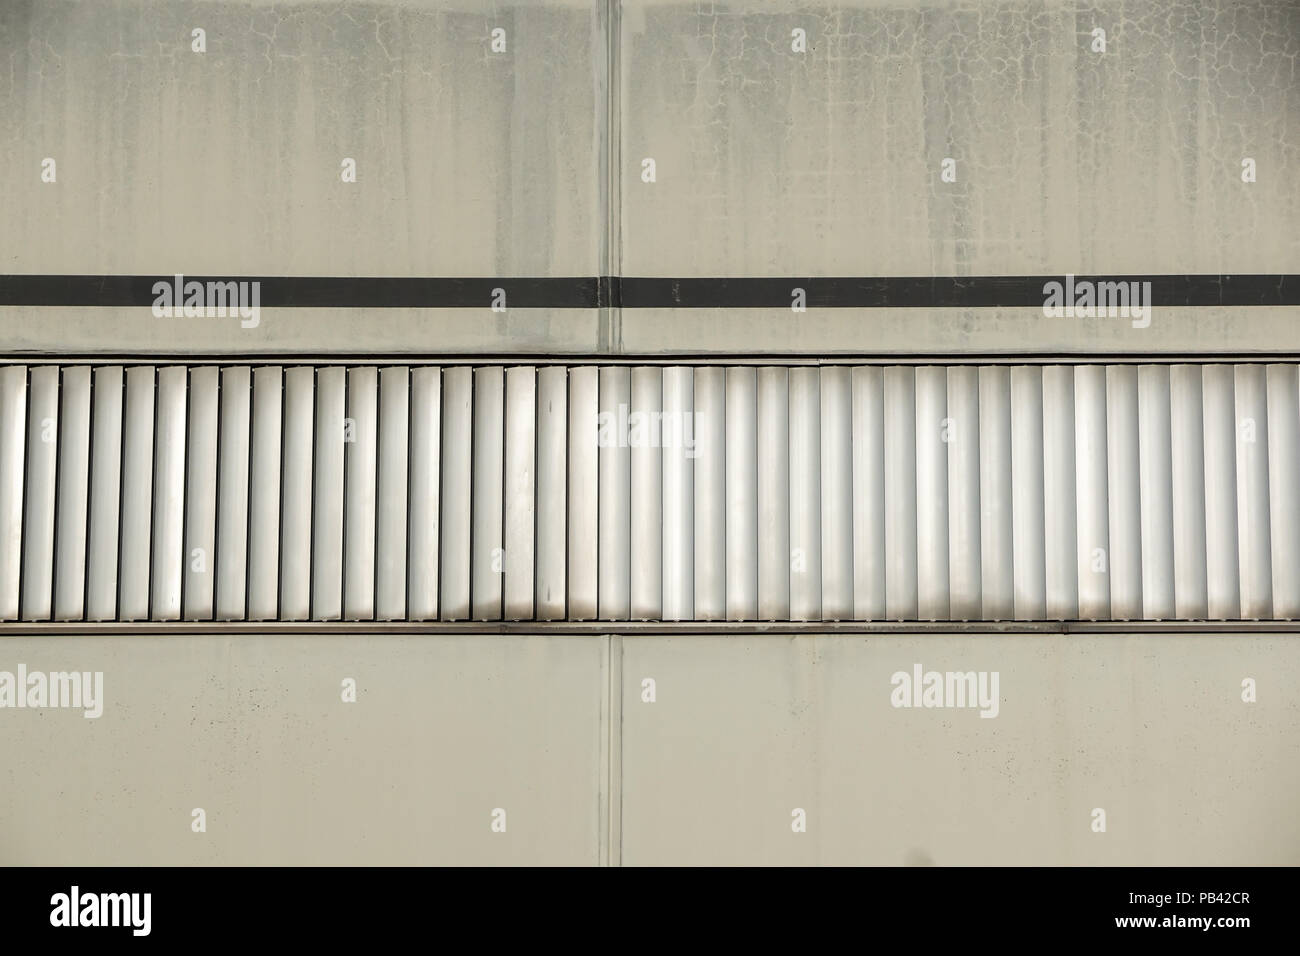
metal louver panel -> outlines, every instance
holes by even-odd
[[[20,366],[0,368],[0,619],[15,620],[19,615],[22,550],[22,532],[26,438],[27,368]]]
[[[850,368],[825,368],[821,374],[821,520],[822,617],[827,620],[851,620],[853,616],[853,523],[849,519],[853,512],[852,389]]]
[[[0,367],[0,620],[595,620],[732,621],[1294,619],[1300,616],[1300,371],[1294,364],[839,366],[397,366],[317,367],[37,365]]]
[[[981,503],[979,369],[974,367],[952,367],[947,370],[948,410],[945,433],[948,451],[950,617],[955,620],[978,619],[982,613],[982,526]]]
[[[630,370],[624,367],[610,367],[599,370],[598,493],[599,508],[598,525],[598,617],[603,620],[627,620],[631,612],[631,521],[630,443],[617,440],[620,415],[630,418]]]
[[[472,423],[472,370],[468,368],[450,368],[443,373],[442,402],[441,500],[440,585],[440,618],[445,621],[465,620],[470,614],[471,527]]]
[[[153,525],[152,520],[152,501],[154,477],[154,430],[156,418],[156,370],[151,366],[129,368],[126,372],[126,389],[123,419],[123,443],[121,485],[120,541],[117,579],[118,585],[118,618],[127,621],[147,620],[149,615],[150,579]]]
[[[216,545],[217,495],[211,491],[218,488],[219,368],[206,366],[194,368],[190,373],[185,489],[206,489],[204,494],[184,494],[183,594],[183,617],[188,620],[211,620],[214,615],[216,567],[214,561]],[[231,449],[231,461],[243,463],[246,480],[246,449]],[[233,389],[236,398],[241,394]]]
[[[561,620],[567,616],[567,505],[568,391],[567,370],[562,367],[541,368],[537,374],[536,491],[535,577],[534,591],[535,617],[540,620]]]
[[[345,444],[344,537],[343,617],[348,620],[373,620],[375,616],[377,485],[377,462],[379,437],[378,374],[373,366],[348,370],[347,377],[346,416],[343,431]]]
[[[761,368],[757,370],[758,382],[757,418],[758,422],[757,458],[758,542],[758,619],[763,620],[789,620],[791,602],[790,579],[791,552],[790,543],[789,406],[789,377],[787,368]]]
[[[527,620],[533,617],[534,603],[536,465],[537,375],[534,367],[508,368],[505,379],[504,521],[504,556],[510,557],[504,568],[503,614],[507,620]]]
[[[698,620],[723,620],[726,615],[726,546],[725,529],[726,497],[725,414],[726,402],[725,367],[703,367],[694,370],[694,417],[686,420],[683,436],[693,456],[693,512],[694,618]]]
[[[407,368],[384,368],[379,375],[379,411],[376,485],[378,497],[375,530],[375,618],[379,620],[397,620],[405,617],[407,610],[407,551],[408,547],[407,518],[409,505],[410,377]]]
[[[569,375],[567,443],[568,447],[567,500],[567,618],[571,620],[593,620],[597,616],[598,476],[598,369],[589,367],[573,368]],[[556,498],[548,498],[542,506],[551,506]]]
[[[281,505],[282,485],[282,439],[284,427],[284,372],[279,366],[255,369],[252,378],[252,415],[250,429],[250,458],[248,487],[247,562],[247,615],[250,620],[275,619],[279,611],[282,517]],[[238,528],[232,524],[223,526],[223,545],[237,547]]]
[[[758,574],[757,433],[757,399],[755,370],[751,368],[732,368],[727,370],[726,419],[726,550],[725,554],[727,619],[734,621],[752,620],[758,617]],[[656,467],[654,484],[648,484],[645,494],[634,501],[634,518],[643,509],[657,516],[659,499]],[[657,466],[657,451],[652,449],[654,461]]]
[[[54,614],[56,620],[80,620],[84,614],[89,481],[90,471],[90,436],[91,368],[74,367],[63,370],[61,414],[58,456],[58,504],[56,532]]]
[[[180,617],[181,603],[182,553],[185,529],[185,466],[187,410],[186,405],[187,369],[173,366],[160,369],[157,378],[154,473],[150,616],[154,620],[175,620]]]
[[[790,577],[790,617],[797,621],[819,620],[821,616],[821,502],[819,473],[821,456],[820,373],[816,367],[800,367],[789,370],[789,433]]]
[[[410,564],[407,581],[407,616],[413,620],[433,620],[439,614],[440,499],[441,435],[441,370],[437,368],[420,368],[411,373],[409,460],[409,539],[408,552]]]
[[[344,496],[345,450],[348,438],[346,416],[346,374],[343,368],[326,368],[318,370],[316,383],[315,458],[312,469],[312,514],[310,528],[311,552],[311,590],[308,616],[317,620],[338,620],[342,617],[343,597]]]
[[[25,504],[24,511],[22,561],[22,618],[29,621],[50,620],[52,607],[56,475],[57,461],[59,368],[44,366],[32,368],[29,374],[27,405],[28,415]]]
[[[658,620],[662,612],[663,535],[662,452],[658,442],[647,440],[629,444],[630,474],[629,496],[630,554],[630,615],[633,620]],[[635,414],[643,432],[648,438],[650,425],[662,411],[662,369],[655,367],[640,367],[631,369],[629,421]]]
[[[694,461],[686,432],[694,418],[694,395],[692,369],[675,366],[664,369],[660,439],[663,457],[662,617],[668,621],[694,620],[694,530]],[[575,445],[582,440],[576,435],[571,440]]]
[[[215,531],[215,554],[210,556],[209,565],[215,567],[214,598],[214,617],[218,620],[238,620],[244,617],[248,604],[249,537],[251,440],[253,417],[253,378],[248,368],[224,368],[220,373],[217,498],[217,513]]]
[[[113,620],[117,615],[117,595],[119,562],[120,494],[122,471],[122,434],[124,399],[124,370],[120,367],[104,367],[94,370],[92,396],[92,436],[86,579],[86,619],[90,621]]]
[[[505,563],[503,519],[504,497],[503,475],[504,411],[504,376],[500,366],[474,370],[472,426],[472,491],[469,500],[477,505],[471,509],[471,563],[470,600],[473,620],[501,620],[503,610],[503,583]],[[463,505],[466,499],[449,499],[449,504]]]
[[[315,417],[315,369],[300,367],[286,370],[284,381],[284,407],[282,428],[281,487],[279,590],[279,618],[292,621],[309,619],[311,613],[313,484],[315,450],[327,451],[329,442],[324,441],[318,446],[314,443]],[[338,559],[322,549],[321,560],[333,563]],[[316,570],[323,579],[327,569],[322,566]],[[328,395],[322,390],[322,402],[328,402]],[[322,507],[317,513],[323,516],[325,512]]]

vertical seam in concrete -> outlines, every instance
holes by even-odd
[[[609,787],[611,744],[611,713],[609,688],[612,681],[610,674],[611,662],[611,641],[608,636],[602,638],[599,696],[597,795],[597,866],[609,866],[610,798]]]
[[[611,99],[610,90],[611,28],[612,10],[615,0],[604,0],[595,7],[595,32],[603,50],[593,52],[595,95],[595,118],[598,154],[597,197],[597,224],[599,231],[597,257],[597,313],[598,329],[597,352],[602,353],[607,350],[609,339],[609,311],[606,307],[606,277],[610,276],[610,205],[609,185],[611,174],[611,144],[610,129]]]
[[[600,266],[605,294],[598,303],[600,307],[598,351],[619,354],[622,350],[620,295],[614,285],[621,274],[621,167],[619,42],[621,17],[620,0],[606,0],[599,10],[604,20],[602,34],[604,58],[596,58],[603,73],[598,79],[602,110],[600,118],[600,227],[602,231],[600,245]]]
[[[623,671],[622,636],[612,634],[606,638],[604,658],[606,678],[602,704],[601,760],[602,770],[600,784],[602,792],[601,807],[600,866],[622,866],[622,738],[623,734],[622,701]]]

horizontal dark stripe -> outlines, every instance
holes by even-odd
[[[706,279],[621,278],[623,306],[635,308],[790,308],[796,287],[804,289],[808,308],[938,308],[1041,307],[1045,301],[1044,284],[1065,281],[1064,276],[1041,276],[770,278]],[[1141,275],[1137,276],[1075,276],[1075,282],[1150,282],[1151,301],[1156,306],[1213,306],[1300,305],[1300,275]]]
[[[947,308],[1042,307],[1046,282],[1064,282],[1064,276],[1050,276],[743,278],[545,277],[490,278],[215,276],[185,276],[186,282],[258,281],[261,308],[491,308],[496,289],[504,290],[506,308],[790,308],[796,289],[804,289],[808,308]],[[1157,307],[1196,306],[1300,306],[1300,274],[1262,275],[1175,275],[1075,276],[1075,282],[1150,282],[1151,303]],[[106,307],[110,306],[149,307],[155,302],[154,283],[173,281],[171,276],[0,275],[0,306]]]
[[[259,307],[338,308],[490,308],[496,288],[505,290],[507,308],[597,308],[601,281],[595,277],[557,278],[481,278],[214,276],[185,275],[184,282],[259,282]],[[174,276],[0,275],[0,305],[87,307],[122,306],[151,306],[155,300],[154,285],[159,282],[173,283]]]

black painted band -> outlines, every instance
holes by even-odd
[[[1045,285],[1066,282],[1066,276],[658,278],[632,277],[488,277],[461,278],[294,276],[186,276],[185,282],[259,282],[259,307],[336,308],[491,308],[503,289],[506,308],[790,308],[800,288],[807,308],[943,308],[1042,307],[1046,299]],[[1300,274],[1239,274],[1235,275],[1173,275],[1073,276],[1072,283],[1095,282],[1150,283],[1150,303],[1155,306],[1300,306]],[[0,306],[103,307],[153,305],[156,283],[174,284],[175,276],[0,275]]]

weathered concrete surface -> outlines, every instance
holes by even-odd
[[[598,272],[600,132],[604,106],[596,88],[605,50],[595,2],[515,2],[495,9],[471,0],[368,0],[364,2],[233,2],[10,0],[0,7],[0,223],[0,262],[9,273],[475,276],[589,275]],[[39,173],[44,156],[57,159],[57,184],[42,183]],[[506,29],[507,53],[493,54],[489,46],[493,27]],[[207,53],[191,52],[193,28],[206,29]],[[342,159],[356,159],[356,183],[342,182]]]
[[[966,4],[864,0],[811,4],[789,0],[709,4],[624,0],[620,48],[623,272],[630,275],[952,275],[1065,273],[1229,273],[1297,271],[1300,252],[1300,7],[1288,0],[1211,4],[1194,0],[1076,3],[1017,0]],[[657,182],[642,183],[639,163],[648,156],[657,160]],[[1256,159],[1257,183],[1241,182],[1243,157]],[[1093,27],[1106,30],[1107,52],[1091,53]],[[806,30],[807,53],[791,52],[794,28]],[[956,182],[940,181],[943,159],[956,160]]]
[[[1292,636],[1025,636],[717,638],[713,637],[628,639],[623,646],[624,700],[622,857],[624,864],[1122,864],[1168,865],[1291,864],[1300,861],[1300,825],[1290,810],[1300,779],[1300,707],[1290,689],[1300,677],[1300,645]],[[891,707],[891,675],[918,664],[935,671],[999,671],[1001,700],[997,718],[985,719],[974,709],[916,709]],[[640,680],[656,678],[657,703],[640,704]],[[1250,676],[1258,682],[1258,702],[1243,703],[1241,681]],[[791,832],[794,808],[807,812],[807,833]],[[1106,810],[1106,833],[1091,831],[1093,808]]]
[[[972,4],[863,0],[809,6],[789,0],[702,5],[662,0],[531,0],[488,9],[469,0],[387,0],[298,3],[20,0],[0,10],[0,265],[10,273],[464,276],[666,275],[670,276],[1300,272],[1300,8],[1288,0],[1043,3],[1015,0]],[[157,321],[145,310],[0,308],[0,340],[7,351],[499,353],[779,351],[811,354],[956,351],[1300,351],[1300,309],[1208,309],[1158,315],[1151,329],[1043,319],[1032,310],[839,310],[625,311],[519,310],[493,317],[477,310],[267,310],[257,330]],[[207,29],[208,53],[191,53],[191,29]],[[57,159],[58,183],[40,181],[42,158]],[[357,183],[340,181],[342,158],[358,160]],[[507,52],[489,50],[493,27],[506,29]],[[1093,28],[1106,30],[1106,53],[1093,52]],[[791,50],[793,29],[806,31],[807,52]],[[1242,159],[1255,160],[1256,182],[1242,182]],[[645,158],[656,160],[656,182],[641,181]],[[955,182],[941,180],[943,159],[955,160]]]
[[[585,638],[349,637],[317,636],[74,638],[0,638],[0,670],[104,671],[103,716],[86,720],[78,710],[0,710],[0,865],[277,864],[596,864],[604,645]],[[343,679],[356,680],[356,703],[342,702]],[[206,833],[191,831],[194,808],[206,811]],[[492,812],[506,810],[506,832],[492,832]]]
[[[1132,3],[993,2],[968,4],[863,0],[811,5],[793,0],[704,4],[625,0],[620,30],[621,269],[625,275],[702,276],[997,275],[1087,273],[1287,273],[1300,269],[1300,8],[1287,0],[1209,5],[1193,0]],[[628,352],[768,350],[807,353],[1285,351],[1300,349],[1300,308],[1158,310],[1151,329],[1131,329],[1123,321],[1046,320],[1034,310],[836,310],[624,311],[614,341]],[[1256,162],[1257,182],[1243,183],[1241,162],[1248,156]],[[1106,53],[1092,53],[1093,28],[1106,30]],[[656,182],[643,182],[640,163],[655,159]],[[807,52],[792,51],[794,29],[806,31]],[[956,182],[942,181],[941,163],[955,159]]]
[[[494,9],[468,0],[273,3],[118,0],[108,3],[20,0],[0,6],[0,256],[0,268],[9,273],[405,276],[580,276],[600,273],[604,34],[596,0],[530,0]],[[0,340],[6,350],[185,352],[591,350],[598,317],[564,310],[515,310],[509,319],[461,310],[272,310],[255,330],[224,321],[164,322],[141,309],[40,310],[0,308]],[[206,29],[207,53],[191,52],[191,30]],[[40,181],[43,158],[56,159],[57,183]],[[490,52],[491,30],[505,29],[506,53]],[[343,159],[356,160],[356,183],[342,182]]]
[[[865,354],[878,356],[1007,353],[1094,355],[1148,353],[1191,354],[1300,352],[1300,307],[1164,307],[1155,305],[1147,328],[1135,328],[1129,318],[1045,318],[1040,308],[918,309],[811,309],[798,315],[786,309],[651,309],[622,311],[616,339],[623,352],[634,353],[802,354],[806,355]]]
[[[598,863],[1068,864],[1299,864],[1300,708],[1290,690],[1300,679],[1300,645],[1292,635],[997,636],[345,637],[0,638],[0,670],[103,670],[106,697],[101,718],[85,720],[77,710],[0,710],[0,864],[235,864]],[[999,672],[999,715],[985,720],[976,710],[891,707],[891,675],[918,663],[927,670]],[[347,676],[357,680],[357,703],[342,703],[340,685]],[[1257,680],[1258,702],[1242,702],[1241,680]],[[206,810],[207,833],[191,832],[191,811]],[[791,832],[793,809],[807,811],[807,832]],[[495,808],[507,810],[506,833],[490,830]],[[1091,831],[1094,807],[1106,810],[1106,833]],[[642,702],[644,679],[655,680],[655,703]]]
[[[45,355],[80,354],[190,355],[196,352],[237,355],[381,354],[435,356],[443,354],[591,354],[601,350],[602,312],[592,309],[508,309],[503,314],[486,309],[390,309],[262,308],[257,328],[242,328],[238,317],[156,319],[149,308],[106,307],[102,308],[0,307],[0,324],[4,353]]]

